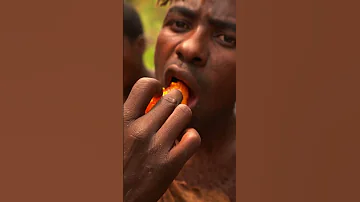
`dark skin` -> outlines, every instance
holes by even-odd
[[[124,68],[123,71],[124,74],[123,79],[123,86],[124,84],[123,93],[123,101],[125,102],[131,90],[134,85],[140,78],[145,77],[154,77],[154,73],[146,68],[144,64],[142,59],[145,49],[146,45],[144,36],[140,35],[135,40],[131,40],[126,36],[123,37],[123,52],[124,50],[123,59]]]
[[[208,188],[212,185],[219,186],[228,195],[231,200],[235,202],[235,119],[234,108],[236,97],[235,87],[236,55],[236,22],[235,0],[216,0],[210,1],[186,0],[176,1],[171,4],[158,38],[155,55],[156,79],[145,78],[141,79],[136,83],[124,105],[124,185],[125,201],[157,201],[163,194],[174,179],[185,180],[188,184]],[[161,95],[161,88],[169,85],[172,77],[182,81],[189,87],[190,91],[188,106],[181,104],[182,96],[180,92],[175,90],[164,96],[154,108],[149,113],[144,114],[147,105],[154,95]],[[227,186],[217,184],[225,179],[231,179]],[[176,140],[180,141],[174,147]]]
[[[220,121],[218,117],[232,117],[236,96],[236,31],[232,29],[236,27],[236,19],[235,0],[221,1],[211,1],[207,0],[202,3],[198,0],[187,0],[185,1],[176,1],[170,6],[168,14],[164,21],[164,26],[159,35],[155,54],[156,78],[164,85],[168,85],[169,77],[174,76],[187,83],[192,92],[189,99],[189,106],[192,110],[193,114],[191,126],[196,128],[201,134],[206,132],[206,137],[202,137],[203,145],[208,136],[219,135],[208,126],[214,124],[215,119],[217,123]],[[185,14],[195,14],[196,16],[189,17]],[[224,125],[229,120],[224,120],[220,125]],[[214,11],[207,11],[212,8]]]

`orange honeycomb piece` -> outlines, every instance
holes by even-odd
[[[187,104],[188,99],[189,95],[188,89],[186,85],[183,83],[179,81],[177,82],[171,82],[170,86],[166,88],[163,88],[163,92],[162,96],[163,96],[169,93],[172,89],[176,89],[180,91],[182,94],[183,98],[181,104]],[[145,114],[149,112],[156,104],[161,98],[161,96],[159,97],[153,97],[147,107],[145,111]]]

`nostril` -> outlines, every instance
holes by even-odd
[[[198,57],[194,57],[193,60],[193,61],[197,63],[202,61],[202,59]]]
[[[176,51],[176,53],[178,57],[180,60],[184,60],[184,56],[180,53],[182,52]]]

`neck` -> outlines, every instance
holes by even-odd
[[[221,153],[223,150],[227,150],[235,146],[236,134],[236,114],[232,111],[222,115],[223,118],[220,120],[214,120],[198,128],[199,133],[201,138],[201,146],[200,151],[209,154],[213,155],[214,157],[219,155],[222,156]]]
[[[206,189],[219,189],[226,193],[233,201],[236,192],[235,190],[236,146],[236,142],[235,125],[236,115],[233,113],[221,121],[212,123],[213,127],[208,127],[208,129],[199,131],[202,140],[200,149],[198,150],[184,166],[177,179],[187,181],[185,182],[191,186],[202,187]]]

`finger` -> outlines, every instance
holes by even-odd
[[[176,146],[171,149],[169,153],[169,157],[170,161],[171,161],[179,166],[181,166],[185,164],[196,151],[199,147],[201,143],[201,139],[199,134],[198,133],[195,129],[187,129],[182,137],[180,142]]]
[[[143,115],[148,104],[153,96],[161,96],[162,94],[162,87],[160,82],[155,79],[149,78],[140,78],[134,85],[128,97],[128,98],[124,104],[124,119],[127,120],[133,120]]]
[[[165,122],[159,130],[156,135],[156,143],[164,145],[164,149],[170,150],[170,149],[173,145],[176,139],[182,132],[190,121],[192,116],[192,112],[190,108],[183,104],[179,104],[181,105],[178,105],[170,116]]]
[[[137,120],[136,119],[136,123],[143,125],[145,123],[147,127],[146,126],[146,131],[156,133],[162,126],[168,118],[173,112],[176,107],[180,104],[182,99],[182,95],[180,91],[175,89],[173,90],[172,90],[167,94],[163,96],[151,111],[150,111],[145,115]]]

